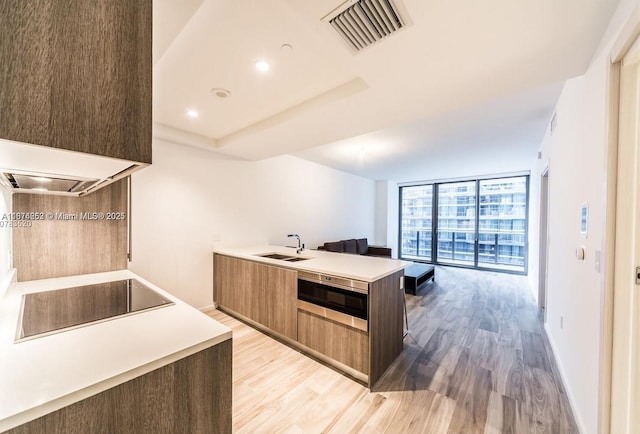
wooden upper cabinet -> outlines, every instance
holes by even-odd
[[[152,0],[6,0],[0,2],[0,138],[151,164],[152,109]]]

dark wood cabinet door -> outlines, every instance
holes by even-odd
[[[0,2],[0,138],[146,163],[151,163],[152,0],[66,0],[7,0]]]

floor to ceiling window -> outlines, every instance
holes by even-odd
[[[433,228],[432,224],[433,202],[433,185],[423,185],[412,187],[401,187],[402,200],[401,211],[401,221],[402,221],[400,238],[401,244],[400,250],[402,254],[417,258],[431,258],[432,254],[432,240]]]
[[[404,186],[400,188],[400,257],[404,259],[517,272],[527,272],[527,239],[528,175],[457,182],[439,182],[420,185]]]
[[[476,182],[465,182],[445,183],[437,185],[437,221],[435,226],[437,230],[437,250],[436,261],[440,263],[447,263],[469,265],[474,265],[475,258],[474,253],[475,249],[476,196]]]

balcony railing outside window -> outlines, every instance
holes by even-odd
[[[447,263],[524,272],[527,264],[527,198],[528,180],[526,176],[401,187],[401,205],[400,254],[402,258],[447,264]]]

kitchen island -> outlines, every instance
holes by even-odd
[[[16,283],[10,285],[0,304],[0,428],[0,432],[149,432],[231,432],[231,330],[129,271],[128,270]],[[134,278],[173,303],[163,307],[28,340],[16,342],[22,300],[24,294],[116,281]]]
[[[278,246],[255,246],[238,248],[216,248],[214,255],[214,301],[219,309],[322,361],[331,365],[372,388],[403,349],[403,270],[412,263],[392,259],[310,250],[296,253],[296,249]]]

